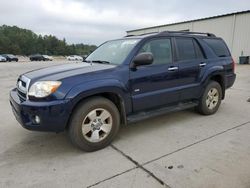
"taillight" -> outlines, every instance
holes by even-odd
[[[236,64],[234,59],[232,57],[232,62],[233,66],[232,64],[233,68],[233,72],[235,73]]]

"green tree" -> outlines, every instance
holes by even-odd
[[[97,48],[95,45],[77,44],[67,45],[65,38],[63,40],[59,40],[57,37],[50,35],[46,35],[44,36],[36,34],[30,30],[20,28],[16,26],[12,26],[2,25],[0,28],[0,54],[7,53],[22,55],[29,55],[37,53],[43,54],[54,55],[68,55],[72,54],[81,55],[86,55],[90,53]]]

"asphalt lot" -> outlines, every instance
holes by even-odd
[[[250,65],[237,66],[237,80],[234,86],[226,92],[226,97],[216,115],[210,116],[202,116],[190,110],[169,114],[151,119],[122,128],[112,145],[102,150],[92,153],[85,153],[73,147],[68,140],[66,133],[55,134],[51,133],[32,132],[24,129],[19,125],[12,114],[8,99],[8,91],[15,86],[18,75],[27,71],[66,62],[59,62],[0,63],[0,84],[1,88],[0,107],[0,187],[108,187],[132,187],[137,188],[170,187],[174,188],[193,187],[221,187],[229,188],[234,187],[250,187],[250,102],[246,102],[250,96]]]

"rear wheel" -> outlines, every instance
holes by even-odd
[[[198,112],[204,115],[210,115],[216,113],[221,103],[222,95],[222,89],[219,83],[214,81],[211,81],[207,86],[199,102],[199,104],[197,108]]]
[[[118,132],[120,125],[120,119],[119,112],[116,106],[112,102],[105,98],[101,97],[95,97],[90,99],[89,99],[82,102],[73,113],[69,126],[69,130],[68,131],[71,142],[75,145],[81,149],[85,151],[95,151],[103,148],[109,145],[112,141]]]

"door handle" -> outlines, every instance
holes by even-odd
[[[178,67],[172,67],[168,68],[168,71],[174,71],[178,70]]]
[[[206,63],[200,63],[199,66],[201,67],[205,67],[206,65]]]

